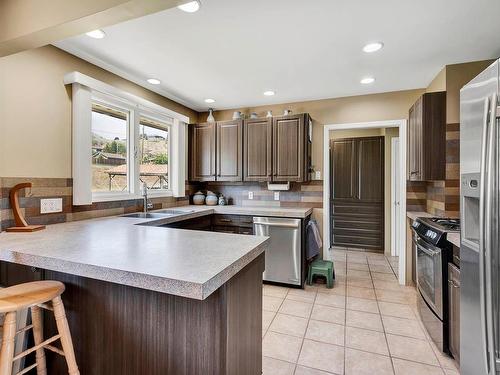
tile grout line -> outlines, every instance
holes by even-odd
[[[392,355],[388,342],[386,328],[382,316],[379,304],[378,296],[376,292],[375,292],[377,304],[377,308],[378,308],[382,325],[385,341],[390,360],[393,373],[394,375],[396,372]],[[372,277],[372,282],[375,290],[375,284]],[[370,275],[371,277],[371,273],[370,271]]]
[[[309,313],[308,321],[307,322],[306,329],[302,338],[301,346],[300,347],[296,361],[294,371],[293,373],[295,374],[297,369],[298,363],[304,344],[305,339],[309,326],[313,309],[314,309],[314,305],[316,300],[317,294],[317,288],[316,290],[312,304],[311,310]]]

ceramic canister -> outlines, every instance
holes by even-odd
[[[197,205],[201,205],[205,204],[205,196],[200,190],[193,195],[193,204]]]

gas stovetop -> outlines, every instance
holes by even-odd
[[[424,240],[433,244],[433,245],[441,247],[446,245],[446,240],[447,232],[456,232],[460,231],[460,220],[452,218],[417,218],[412,225],[413,230]]]
[[[460,231],[460,219],[444,218],[428,218],[427,220],[431,221],[433,223],[439,228],[449,232],[453,231],[454,232]]]

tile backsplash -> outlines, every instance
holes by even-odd
[[[290,183],[290,190],[279,192],[279,200],[274,200],[274,191],[268,190],[267,183],[250,182],[220,183],[213,182],[201,183],[197,186],[201,191],[209,190],[225,196],[229,204],[246,206],[287,207],[302,207],[323,208],[323,180],[315,180],[307,183]],[[253,199],[249,199],[249,192],[253,192]]]
[[[95,203],[91,205],[77,206],[72,206],[72,179],[60,178],[18,178],[0,177],[0,227],[2,231],[14,224],[9,198],[10,189],[18,183],[29,182],[33,185],[31,189],[24,189],[19,192],[21,209],[26,219],[29,224],[52,224],[122,214],[142,210],[143,201],[139,199]],[[155,209],[172,207],[189,204],[189,194],[193,193],[191,185],[186,185],[186,196],[179,198],[169,197],[151,199]],[[40,214],[40,200],[45,198],[62,198],[62,212],[45,214]]]
[[[421,182],[407,182],[407,211],[423,211],[439,217],[459,217],[459,207],[460,197],[459,184],[460,178],[459,131],[460,127],[458,123],[446,124],[446,180]]]

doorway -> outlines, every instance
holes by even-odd
[[[329,259],[333,260],[333,250],[331,238],[331,212],[332,208],[331,201],[331,175],[332,169],[330,161],[330,151],[329,151],[331,132],[343,130],[380,129],[398,129],[399,139],[406,139],[407,125],[407,119],[393,120],[357,123],[331,124],[324,126],[324,141],[323,164],[324,168],[323,193],[323,221],[324,255],[325,259]],[[398,188],[394,194],[396,195],[394,201],[391,196],[392,185],[389,186],[384,193],[386,202],[399,202],[399,214],[395,220],[395,225],[397,228],[398,238],[394,240],[394,245],[399,249],[399,257],[394,259],[393,267],[397,274],[400,284],[404,285],[406,278],[406,236],[400,234],[405,234],[406,222],[405,218],[406,206],[406,142],[398,142],[399,166],[399,172],[394,183],[398,185]],[[386,243],[392,242],[392,238],[391,222],[389,221],[385,228],[390,228],[385,232]],[[385,210],[386,216],[393,216],[390,203]],[[391,164],[385,168],[385,174],[392,174]],[[385,152],[392,150],[392,144],[390,141],[385,147]],[[391,247],[386,255],[391,255]]]
[[[348,248],[352,250],[384,252],[384,148],[385,138],[381,136],[370,136],[372,137],[330,138],[330,164],[331,168],[330,201],[331,208],[330,215],[330,240],[331,246]]]

